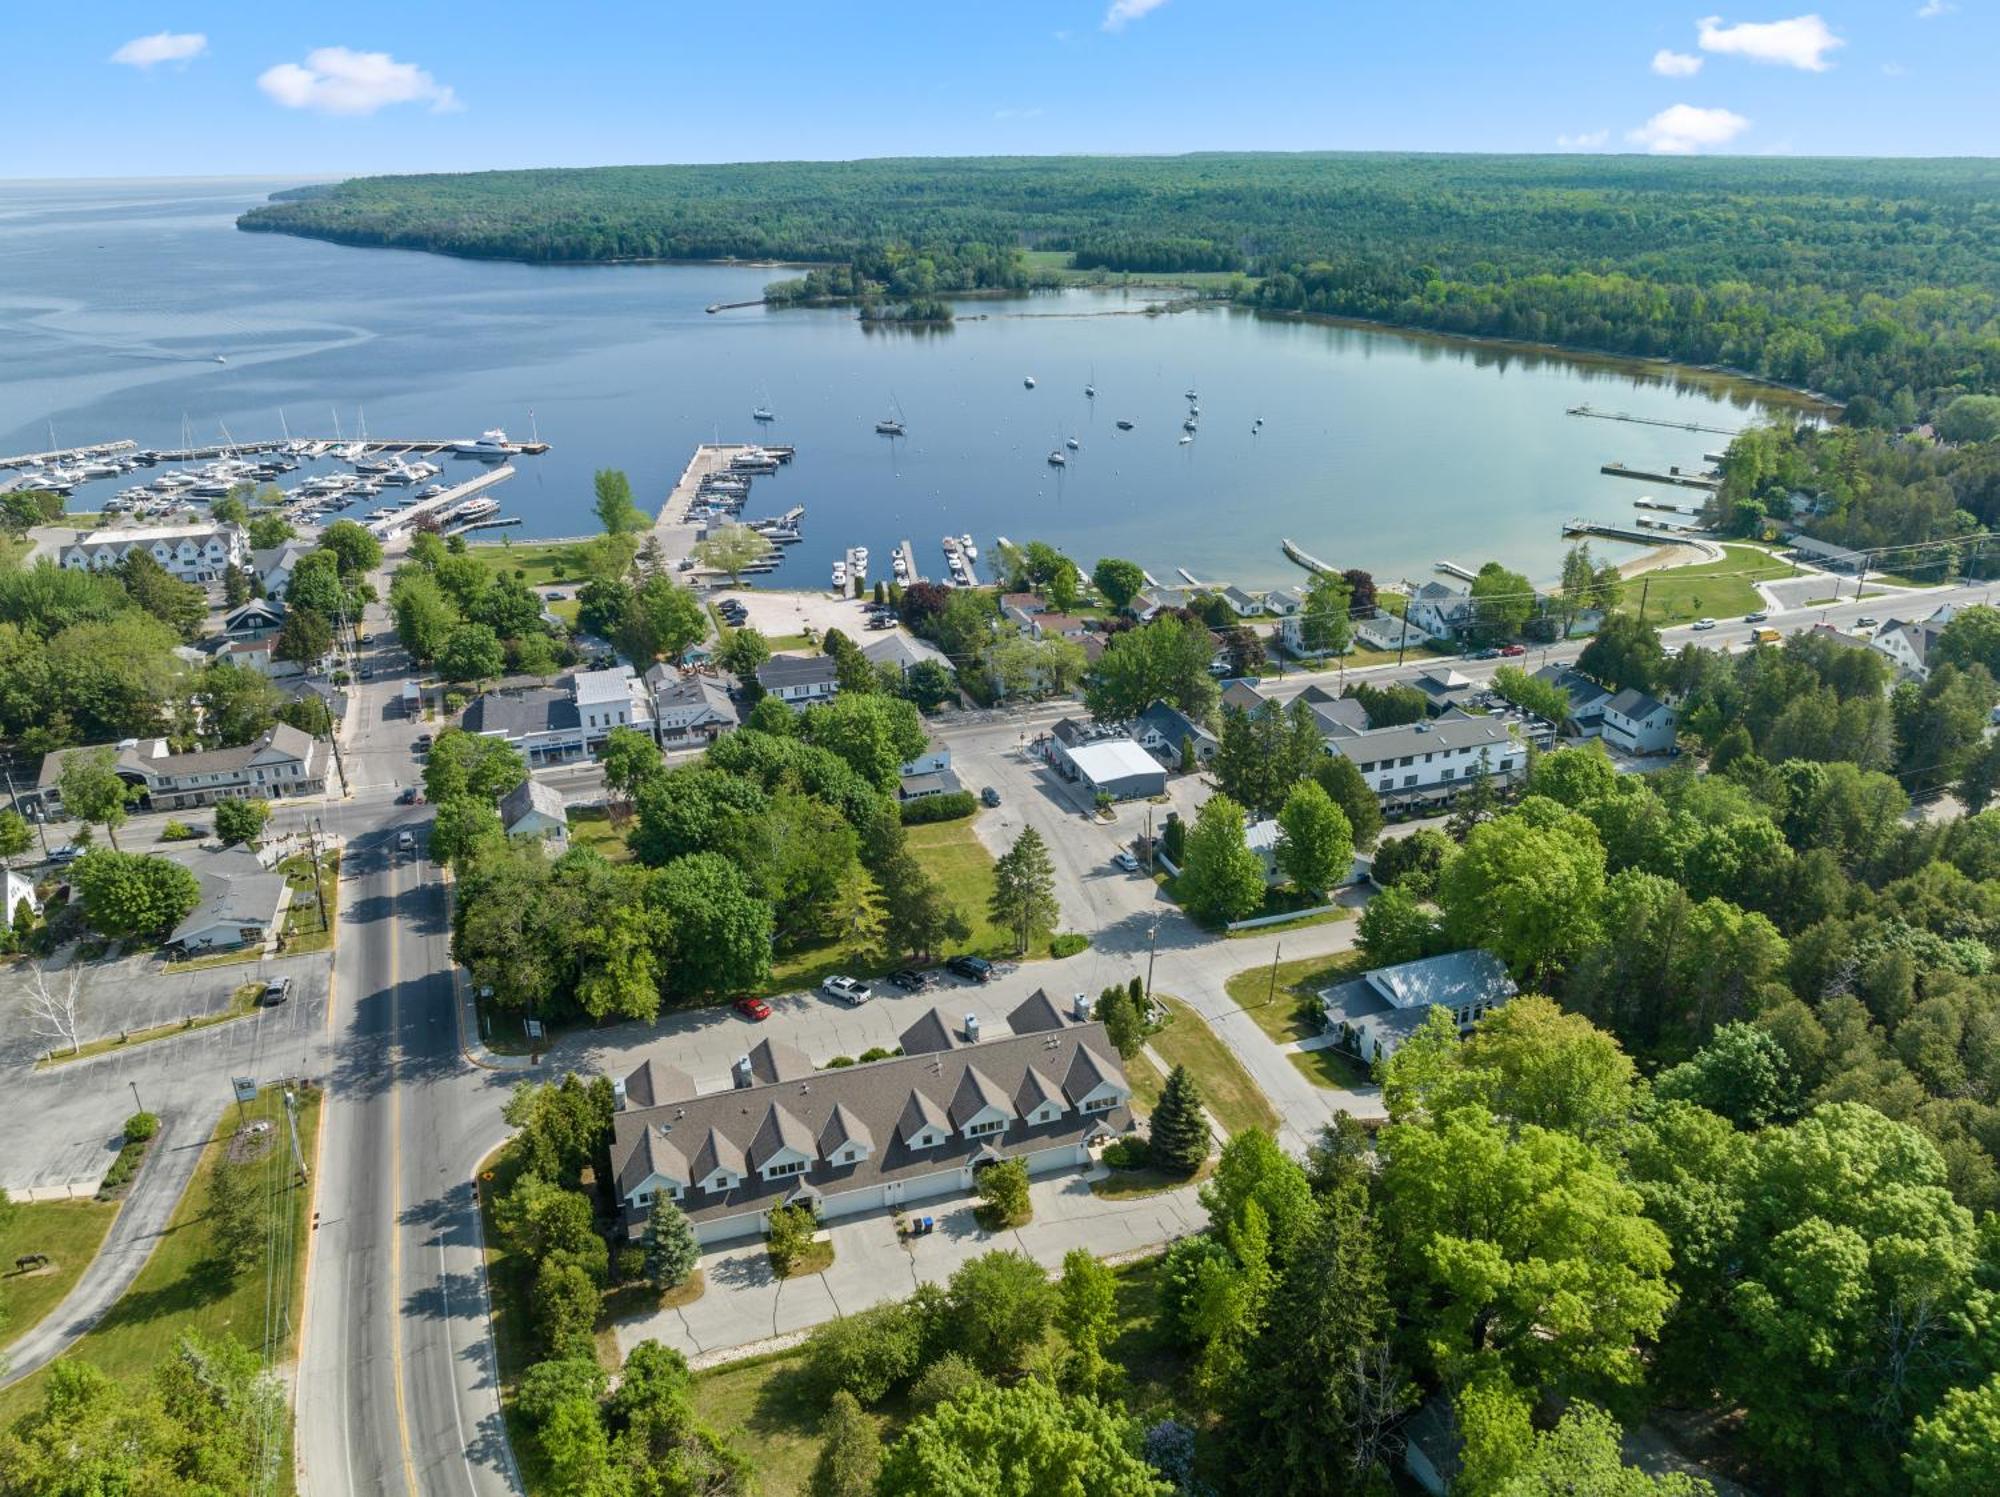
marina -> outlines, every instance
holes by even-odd
[[[794,446],[711,442],[698,445],[670,490],[651,531],[662,555],[682,570],[706,578],[717,575],[698,568],[692,557],[695,545],[715,527],[739,522],[755,477],[775,474],[795,457]],[[799,542],[805,506],[795,505],[780,515],[749,522],[748,527],[769,543],[765,556],[741,569],[746,574],[768,574],[780,566],[781,546]]]
[[[516,471],[510,464],[483,473],[463,484],[449,488],[427,499],[417,499],[407,506],[373,515],[366,523],[366,528],[379,538],[386,539],[404,534],[417,527],[419,521],[430,516],[444,517],[445,513],[459,509],[469,499],[515,476]]]

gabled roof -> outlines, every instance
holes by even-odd
[[[566,805],[562,794],[551,785],[530,776],[499,799],[498,810],[503,827],[510,830],[532,812],[538,812],[559,822],[566,822]]]
[[[837,664],[832,658],[824,655],[800,655],[781,654],[770,657],[756,671],[758,682],[768,691],[797,686],[834,683],[837,678]]]
[[[1271,701],[1248,680],[1236,679],[1225,684],[1221,690],[1220,705],[1225,709],[1232,708],[1253,714],[1272,705]]]
[[[1665,705],[1649,694],[1636,688],[1626,688],[1615,695],[1605,705],[1605,710],[1628,718],[1641,719],[1661,710]]]
[[[752,1164],[760,1169],[781,1151],[789,1150],[810,1159],[817,1157],[813,1132],[799,1118],[781,1104],[774,1101],[768,1106],[750,1146],[749,1157]]]
[[[691,1078],[684,1072],[655,1058],[648,1058],[624,1080],[627,1108],[655,1107],[696,1096],[696,1088]]]
[[[813,1064],[802,1052],[784,1042],[766,1038],[752,1048],[748,1055],[752,1075],[761,1083],[788,1082],[810,1077],[816,1072]]]
[[[952,1049],[960,1042],[938,1009],[928,1011],[899,1036],[898,1042],[902,1050],[909,1055],[933,1053]]]
[[[969,1065],[964,1069],[948,1110],[954,1125],[962,1127],[974,1117],[990,1108],[1012,1115],[1008,1093],[976,1066]]]
[[[906,1144],[927,1126],[942,1133],[950,1133],[950,1121],[944,1109],[932,1098],[920,1090],[912,1090],[907,1098],[897,1125],[897,1137]]]
[[[830,1159],[839,1148],[848,1143],[856,1143],[871,1152],[877,1147],[872,1132],[856,1113],[844,1104],[835,1104],[817,1140],[819,1157]]]
[[[1007,1015],[1008,1027],[1014,1035],[1048,1032],[1065,1028],[1068,1022],[1062,1011],[1042,988],[1037,988],[1031,995]]]
[[[690,1159],[690,1167],[696,1180],[705,1179],[721,1168],[738,1177],[747,1173],[744,1150],[714,1126],[710,1126],[700,1138]]]
[[[1015,1116],[1026,1116],[1045,1103],[1053,1102],[1067,1106],[1062,1090],[1053,1079],[1042,1072],[1031,1068],[1025,1072],[1013,1099]]]
[[[629,1193],[656,1175],[684,1186],[691,1184],[687,1160],[659,1128],[647,1128],[640,1134],[636,1145],[619,1171],[618,1186],[621,1193]]]
[[[1093,1091],[1105,1084],[1122,1085],[1122,1077],[1117,1067],[1086,1045],[1078,1045],[1062,1084],[1063,1091],[1072,1104],[1079,1103]]]
[[[1213,740],[1214,735],[1207,729],[1164,700],[1156,699],[1139,714],[1135,722],[1152,728],[1166,738],[1177,749],[1183,736],[1192,736],[1198,741]]]
[[[285,876],[265,870],[255,855],[238,848],[206,855],[188,865],[200,886],[201,898],[194,910],[175,928],[169,940],[176,942],[189,939],[220,926],[256,927],[267,931],[277,918],[287,891]]]

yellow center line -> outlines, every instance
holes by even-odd
[[[400,1229],[398,1200],[402,1178],[399,1092],[397,1085],[396,1049],[399,1031],[399,951],[395,936],[396,905],[401,895],[392,893],[390,917],[386,923],[389,942],[389,990],[391,1010],[387,1064],[390,1102],[391,1194],[389,1299],[394,1399],[402,1459],[409,1497],[421,1497],[414,1468],[406,1405],[400,1325]],[[389,878],[393,885],[397,870],[392,862]]]

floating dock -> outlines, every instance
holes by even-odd
[[[137,452],[137,444],[129,438],[115,441],[43,452],[0,457],[0,469],[31,468],[97,459]]]
[[[981,586],[974,559],[966,555],[959,539],[952,536],[944,536],[941,547],[947,559],[948,580],[950,585],[970,587]]]
[[[704,527],[691,518],[690,510],[706,479],[729,471],[735,459],[751,452],[756,444],[700,444],[695,450],[660,511],[652,530],[663,554],[670,561],[676,561],[689,556]]]
[[[1561,533],[1566,537],[1589,535],[1647,545],[1655,545],[1665,542],[1703,538],[1708,534],[1699,527],[1675,525],[1665,521],[1654,521],[1641,518],[1630,524],[1574,519],[1564,522]]]
[[[419,500],[395,510],[379,514],[363,522],[368,530],[381,540],[407,533],[419,518],[445,510],[469,497],[492,487],[514,476],[516,471],[511,465],[502,465],[428,499]]]
[[[1634,415],[1629,413],[1598,410],[1585,403],[1567,409],[1567,415],[1590,417],[1733,437],[1740,434],[1741,429],[1723,428],[1700,423],[1679,421],[1663,418]]]
[[[1332,575],[1338,570],[1306,552],[1288,537],[1280,540],[1283,553],[1290,560],[1311,572]]]
[[[1600,472],[1607,475],[1710,491],[1720,489],[1720,479],[1685,473],[1676,465],[1663,472],[1633,468],[1621,462],[1612,462],[1601,465]]]
[[[1642,497],[1633,501],[1635,508],[1651,510],[1693,517],[1699,517],[1702,513],[1701,507],[1684,505],[1653,499],[1649,497]]]
[[[1470,583],[1477,580],[1477,574],[1455,563],[1445,560],[1438,560],[1433,563],[1434,571]]]
[[[915,552],[911,541],[906,538],[898,542],[894,555],[902,560],[904,569],[898,580],[900,585],[905,586],[924,580],[918,568]],[[892,561],[892,574],[894,574],[894,566]]]

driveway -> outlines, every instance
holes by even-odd
[[[692,1304],[620,1322],[615,1328],[622,1354],[642,1340],[654,1339],[680,1350],[698,1366],[723,1361],[730,1350],[798,1332],[883,1302],[905,1299],[921,1283],[941,1283],[968,1260],[995,1249],[1019,1250],[1056,1273],[1066,1252],[1081,1246],[1102,1258],[1156,1247],[1203,1228],[1207,1221],[1193,1185],[1121,1202],[1100,1199],[1091,1192],[1087,1172],[1075,1169],[1032,1182],[1033,1219],[1024,1227],[993,1233],[978,1225],[971,1200],[949,1198],[911,1210],[934,1218],[936,1229],[925,1237],[904,1239],[896,1234],[897,1214],[882,1211],[837,1221],[828,1229],[835,1260],[821,1275],[781,1281],[773,1273],[761,1239],[719,1247],[703,1255],[706,1293]]]

